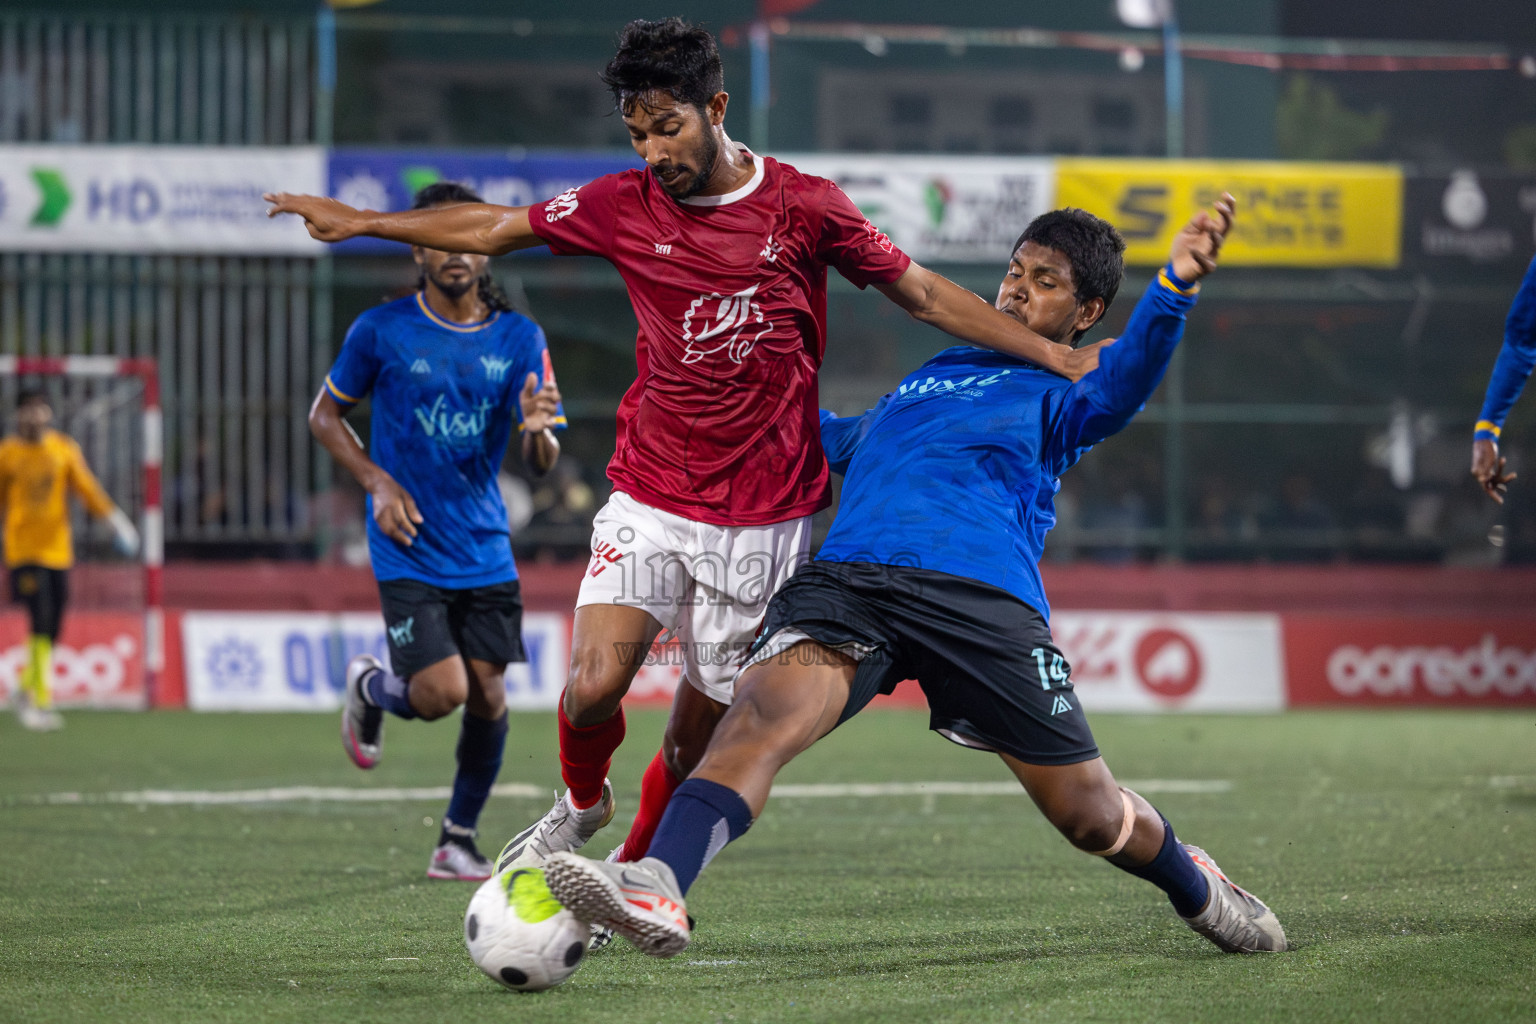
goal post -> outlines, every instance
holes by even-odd
[[[57,378],[83,384],[80,410],[62,409],[60,428],[73,435],[71,418],[91,421],[102,436],[97,445],[112,445],[115,451],[138,434],[137,480],[129,481],[138,499],[123,510],[136,520],[142,540],[138,562],[142,570],[142,656],[145,703],[154,705],[166,664],[166,644],[164,607],[163,424],[157,363],[154,359],[101,356],[28,356],[0,355],[0,377],[20,380]],[[128,431],[130,438],[117,437],[127,415],[117,408],[119,400],[105,389],[115,383],[136,384],[139,405],[137,431]],[[91,463],[92,443],[81,443]],[[111,479],[102,479],[110,494],[114,490]],[[126,499],[114,492],[112,497],[121,504]],[[91,466],[100,477],[100,467]]]

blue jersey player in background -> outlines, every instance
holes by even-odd
[[[823,439],[831,463],[846,472],[837,518],[815,561],[795,574],[771,599],[757,646],[737,682],[737,699],[720,724],[699,766],[674,793],[645,859],[609,865],[561,852],[544,865],[550,892],[576,915],[613,929],[655,956],[673,956],[691,939],[684,895],[711,857],[746,830],[765,805],[774,776],[784,764],[902,679],[917,679],[930,703],[932,728],[959,744],[998,753],[1049,820],[1076,846],[1162,888],[1186,923],[1228,952],[1286,950],[1283,928],[1264,903],[1232,884],[1201,849],[1178,842],[1169,823],[1143,798],[1117,785],[1095,745],[1062,654],[1052,641],[1038,564],[1061,475],[1094,444],[1123,428],[1154,392],[1178,343],[1200,279],[1211,271],[1232,220],[1232,199],[1225,195],[1213,215],[1201,212],[1176,236],[1170,260],[1135,308],[1120,339],[1102,352],[1098,369],[1075,384],[1012,358],[973,347],[948,348],[930,360],[864,416],[844,420],[824,415]],[[1015,249],[995,305],[1045,337],[1070,346],[1101,318],[1121,282],[1124,242],[1110,225],[1080,210],[1059,210],[1031,222]]]
[[[1499,455],[1499,442],[1505,420],[1536,364],[1536,258],[1533,258],[1507,317],[1504,341],[1488,386],[1481,415],[1475,426],[1472,459],[1472,474],[1495,501],[1502,504],[1509,483],[1515,479],[1516,473],[1505,473],[1506,460]]]
[[[412,247],[421,272],[418,292],[363,313],[352,326],[310,413],[311,431],[369,493],[368,542],[386,626],[393,676],[371,654],[352,659],[347,671],[341,738],[349,758],[365,769],[380,761],[384,712],[404,718],[438,719],[464,706],[452,795],[427,872],[431,878],[485,880],[493,869],[474,844],[478,820],[501,764],[507,729],[504,676],[507,663],[526,661],[521,634],[522,606],[507,517],[497,478],[515,424],[521,434],[522,457],[538,474],[552,469],[560,449],[552,430],[565,422],[543,333],[533,321],[513,311],[486,271],[487,257]],[[479,202],[479,197],[461,185],[440,182],[417,193],[415,209]],[[365,450],[344,421],[346,413],[371,392],[371,451]]]

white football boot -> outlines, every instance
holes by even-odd
[[[568,791],[556,798],[551,810],[538,821],[512,838],[498,855],[494,869],[498,874],[512,867],[539,867],[553,853],[574,851],[582,846],[611,821],[615,813],[616,805],[609,782],[605,778],[601,799],[590,808],[578,809],[571,804]]]
[[[345,675],[344,703],[341,722],[341,737],[346,754],[359,768],[371,769],[381,761],[381,754],[384,712],[366,701],[361,692],[362,678],[375,669],[383,670],[377,657],[365,654],[356,656],[348,663]]]
[[[34,705],[31,693],[25,689],[19,689],[15,696],[15,709],[19,723],[27,730],[39,732],[56,731],[63,728],[64,720],[58,712],[50,708],[40,708]]]
[[[594,923],[590,925],[591,933],[588,948],[588,952],[596,952],[610,945],[616,934],[613,929],[601,924]],[[621,845],[613,850],[604,858],[604,863],[618,863],[625,844]]]
[[[494,874],[492,862],[480,854],[472,839],[464,842],[444,841],[433,850],[427,874],[430,879],[482,882],[490,878]]]
[[[64,720],[59,713],[51,709],[43,709],[30,706],[19,707],[17,713],[20,724],[27,730],[39,732],[56,731],[63,728]]]
[[[1204,850],[1189,844],[1181,844],[1209,883],[1210,896],[1204,909],[1192,917],[1180,917],[1193,929],[1227,952],[1243,953],[1282,952],[1288,949],[1287,939],[1276,916],[1262,901],[1231,882]]]
[[[672,869],[662,860],[647,857],[635,862],[611,863],[589,859],[566,851],[552,854],[543,865],[544,876],[552,896],[579,919],[614,930],[649,955],[664,958],[676,955],[688,946],[692,933],[685,904]]]

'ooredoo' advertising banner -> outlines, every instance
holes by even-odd
[[[1521,618],[1479,620],[1400,617],[1323,617],[1287,615],[1284,620],[1286,672],[1289,705],[1430,705],[1497,706],[1536,704],[1536,620]]]
[[[359,654],[372,653],[388,667],[389,662],[382,616],[366,613],[227,613],[187,612],[182,623],[188,705],[195,710],[238,711],[331,711],[340,707],[347,661]],[[560,614],[530,613],[524,615],[523,632],[529,663],[509,666],[506,677],[508,706],[515,710],[554,709],[565,680],[569,637],[569,617]]]
[[[65,616],[63,631],[52,653],[52,695],[59,707],[144,708],[146,701],[143,649],[144,621],[141,615],[88,610],[72,611]],[[27,621],[19,614],[0,615],[0,700],[13,701],[27,659]]]

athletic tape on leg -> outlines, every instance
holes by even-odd
[[[1123,824],[1117,839],[1113,846],[1105,850],[1092,852],[1093,856],[1108,857],[1113,856],[1121,852],[1128,842],[1133,832],[1136,818],[1134,805],[1128,792],[1122,788],[1119,791],[1121,796],[1124,810]]]

